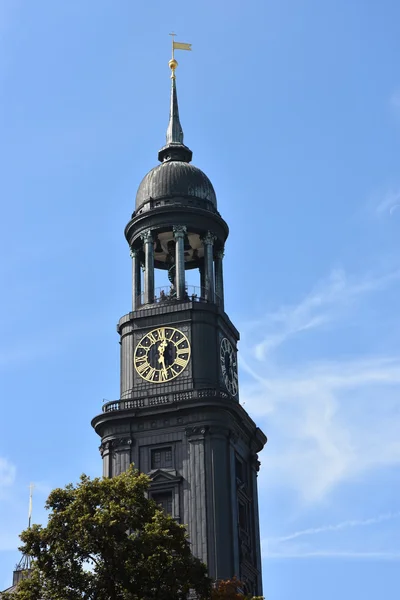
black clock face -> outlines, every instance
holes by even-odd
[[[151,383],[165,383],[179,376],[188,365],[190,357],[190,344],[188,339],[182,331],[171,327],[160,327],[145,334],[135,349],[134,360],[134,364],[136,371],[141,378]]]
[[[220,347],[220,361],[223,380],[227,389],[231,395],[236,396],[238,389],[238,375],[236,355],[235,349],[227,338],[223,338]]]

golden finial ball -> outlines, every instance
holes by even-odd
[[[174,58],[169,61],[169,65],[170,69],[174,71],[177,68],[178,64],[178,63]]]

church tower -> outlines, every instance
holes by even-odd
[[[121,348],[120,399],[104,404],[102,413],[93,419],[92,425],[100,437],[104,476],[111,477],[125,471],[131,463],[151,477],[151,496],[178,521],[187,526],[193,553],[207,564],[209,575],[215,579],[227,579],[236,575],[245,583],[247,592],[262,594],[259,518],[257,491],[258,454],[266,443],[266,437],[239,403],[237,352],[239,333],[225,312],[223,274],[224,248],[229,228],[218,211],[215,191],[208,177],[191,163],[192,151],[185,145],[179,116],[175,73],[178,62],[170,60],[171,78],[170,116],[165,145],[158,153],[159,164],[144,177],[137,191],[135,209],[124,231],[132,259],[132,310],[120,319],[117,327]],[[169,285],[158,289],[155,282],[163,269],[168,275]],[[198,275],[198,286],[187,285],[188,271]]]

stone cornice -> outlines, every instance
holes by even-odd
[[[226,422],[227,427],[232,431],[233,435],[237,434],[238,426],[249,441],[253,452],[253,468],[257,466],[256,453],[262,450],[267,441],[267,437],[257,426],[242,406],[232,399],[223,397],[218,390],[212,390],[212,395],[204,390],[190,390],[186,392],[179,392],[171,395],[176,400],[168,401],[168,395],[162,395],[163,401],[159,405],[155,401],[156,397],[126,400],[120,400],[104,405],[112,410],[106,410],[92,420],[92,425],[100,436],[104,425],[113,423],[118,424],[127,419],[150,419],[156,417],[162,419],[178,414],[183,416],[195,412],[198,416],[198,428],[207,425],[212,426],[207,415],[214,414],[223,418]],[[229,413],[234,423],[229,427],[227,418]],[[201,423],[203,413],[208,422]]]
[[[127,225],[125,229],[125,235],[128,242],[131,247],[135,246],[136,242],[144,230],[150,229],[154,231],[171,229],[175,225],[185,225],[191,231],[201,233],[211,230],[216,234],[219,243],[219,247],[223,247],[229,232],[228,226],[219,214],[198,207],[193,208],[179,204],[173,205],[169,206],[165,206],[144,212],[135,216]]]

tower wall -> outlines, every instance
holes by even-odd
[[[112,410],[112,403],[105,407],[108,411],[95,418],[93,424],[102,439],[101,449],[105,476],[114,476],[126,469],[132,461],[139,470],[150,475],[152,482],[150,494],[157,499],[168,494],[171,500],[171,514],[180,522],[187,526],[193,553],[207,564],[210,576],[217,579],[226,579],[236,575],[244,578],[253,591],[261,594],[261,562],[257,513],[257,493],[255,464],[256,452],[263,444],[265,438],[240,405],[218,395],[202,394],[198,391],[190,400],[173,400],[168,403],[132,409]],[[166,466],[159,468],[154,463],[155,453],[161,449],[171,449],[173,460]],[[246,512],[240,522],[239,510]]]

